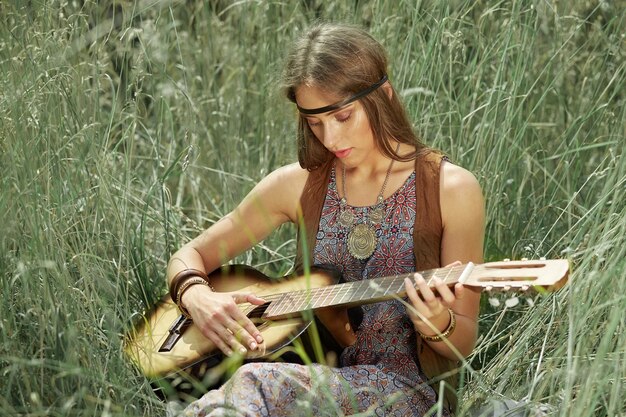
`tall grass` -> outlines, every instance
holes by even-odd
[[[389,78],[403,95],[418,132],[426,142],[447,152],[457,163],[475,172],[487,199],[486,259],[553,257],[570,257],[573,267],[568,286],[555,294],[532,296],[484,295],[480,339],[461,391],[467,405],[502,396],[551,406],[553,416],[625,416],[626,366],[626,204],[625,8],[620,2],[390,1],[349,2],[295,1],[98,1],[28,2],[13,0],[0,2],[0,210],[4,232],[0,236],[0,414],[5,415],[97,415],[116,416],[163,415],[163,406],[121,352],[121,340],[133,318],[152,305],[164,292],[164,270],[168,257],[176,248],[230,210],[264,174],[295,159],[294,111],[275,89],[283,53],[294,35],[315,19],[351,22],[366,26],[388,49],[392,64]],[[274,275],[288,271],[294,254],[293,227],[285,226],[256,248],[238,259]]]

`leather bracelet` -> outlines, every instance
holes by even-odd
[[[199,284],[207,286],[212,289],[207,281],[200,277],[191,277],[183,282],[178,289],[176,298],[178,300],[176,304],[183,315],[188,318],[192,318],[191,317],[188,311],[182,304],[182,296],[191,286]]]
[[[420,336],[424,340],[430,342],[439,342],[449,337],[451,333],[455,330],[456,326],[456,321],[455,314],[452,309],[448,309],[450,316],[450,322],[448,326],[444,331],[439,334],[433,335],[425,335],[417,330],[416,331]]]
[[[172,299],[174,303],[178,304],[178,291],[181,284],[185,279],[194,276],[200,277],[208,283],[209,279],[206,273],[202,271],[195,269],[188,268],[190,269],[185,269],[179,272],[174,276],[170,282],[169,287],[169,292]]]

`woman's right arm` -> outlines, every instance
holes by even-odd
[[[176,274],[186,269],[193,269],[210,273],[236,256],[264,239],[281,224],[289,221],[296,222],[299,199],[308,174],[295,163],[278,169],[260,181],[235,209],[177,251],[171,258],[168,264],[167,273],[168,285]],[[208,338],[223,352],[229,356],[234,350],[243,353],[248,349],[254,350],[263,340],[261,334],[252,322],[237,307],[238,303],[249,302],[255,304],[261,304],[265,301],[252,294],[241,292],[219,293],[204,285],[193,285],[184,292],[179,301],[188,311],[196,325],[204,335]]]

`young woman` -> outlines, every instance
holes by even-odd
[[[233,211],[176,252],[170,260],[167,273],[171,291],[202,332],[226,354],[257,349],[263,341],[261,333],[237,307],[238,302],[264,303],[256,294],[215,292],[204,282],[205,275],[269,235],[285,221],[300,225],[296,268],[305,262],[334,265],[349,282],[440,267],[457,262],[482,262],[484,223],[484,205],[480,187],[473,175],[422,144],[415,135],[397,93],[387,75],[387,58],[382,46],[362,29],[345,25],[323,24],[313,27],[296,42],[285,63],[284,90],[299,112],[298,145],[299,164],[284,166],[265,177]],[[397,299],[364,306],[362,322],[340,342],[345,345],[338,368],[280,363],[245,364],[221,389],[211,391],[185,408],[183,415],[293,416],[305,407],[317,414],[346,415],[362,412],[376,415],[421,416],[437,402],[437,393],[425,382],[433,375],[426,371],[444,360],[455,361],[471,352],[476,341],[479,294],[458,284],[452,289],[435,278],[435,292],[420,275],[405,282],[410,308]],[[323,321],[331,328],[347,316],[344,310],[336,319]]]

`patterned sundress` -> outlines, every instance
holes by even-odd
[[[423,416],[437,404],[437,396],[428,384],[419,364],[415,331],[402,302],[397,299],[363,306],[363,320],[356,331],[357,341],[342,352],[339,367],[335,368],[317,364],[307,366],[287,363],[249,363],[242,366],[220,389],[210,391],[183,411],[183,416],[276,416],[341,416],[345,415],[374,416]],[[333,169],[321,215],[314,253],[314,263],[335,265],[342,273],[346,281],[352,281],[415,272],[412,237],[416,206],[415,199],[415,173],[411,174],[402,186],[383,202],[385,215],[383,221],[375,225],[378,243],[374,253],[363,261],[351,256],[347,248],[348,229],[339,225],[340,202]],[[357,223],[363,222],[374,207],[347,207],[355,213]],[[441,415],[448,416],[448,411],[444,408]]]

